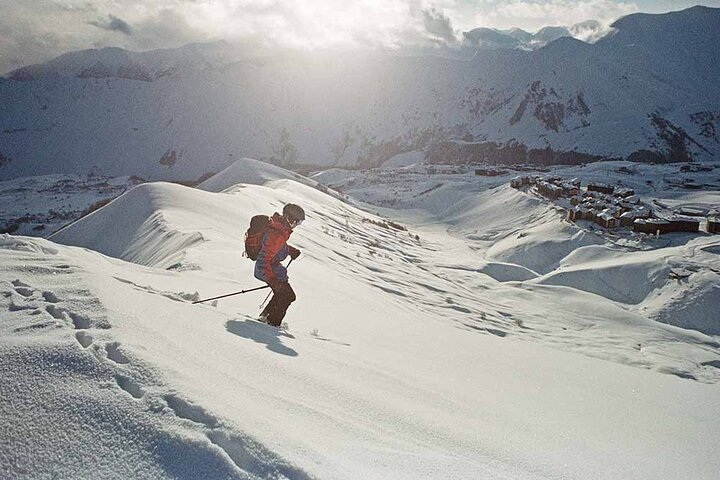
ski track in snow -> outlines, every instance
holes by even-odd
[[[288,464],[253,439],[235,432],[219,419],[175,393],[167,392],[146,366],[136,364],[134,356],[125,351],[120,343],[112,340],[112,326],[105,314],[104,308],[88,289],[82,288],[83,278],[70,264],[56,265],[56,259],[37,256],[27,271],[14,271],[21,278],[0,282],[0,306],[7,314],[0,313],[1,327],[4,339],[0,342],[0,352],[8,350],[7,345],[13,343],[13,335],[41,335],[46,333],[65,350],[68,342],[76,342],[81,352],[72,350],[57,358],[60,363],[73,363],[80,355],[84,363],[91,359],[103,373],[96,388],[107,388],[105,378],[110,374],[118,389],[141,409],[140,416],[157,416],[149,421],[141,418],[140,423],[152,423],[155,431],[145,432],[151,445],[160,446],[179,427],[188,433],[180,433],[187,458],[181,461],[171,450],[165,459],[160,451],[155,461],[162,467],[163,463],[177,461],[180,465],[166,465],[164,470],[139,473],[130,466],[115,466],[118,474],[132,472],[133,478],[157,478],[164,476],[175,478],[270,478],[311,479],[303,470]],[[24,459],[12,457],[22,452],[22,447],[10,453],[9,466],[3,460],[4,473],[14,478],[30,472],[47,472],[51,469],[37,470],[24,465]],[[91,469],[79,474],[72,463],[59,461],[51,470],[69,473],[74,478],[97,478]],[[63,279],[55,285],[35,286],[29,278],[36,277],[39,272]],[[136,288],[177,301],[189,300],[181,295],[168,294],[133,284]],[[25,443],[26,439],[10,435],[2,439],[8,445],[34,447],[33,443]],[[31,373],[14,379],[22,383],[35,381]],[[8,372],[5,365],[0,365],[0,371]],[[3,253],[12,253],[13,245]],[[0,249],[8,247],[0,241]],[[27,366],[22,363],[11,368]],[[211,463],[204,470],[203,463]],[[172,420],[169,411],[178,420]],[[5,277],[12,272],[3,271]],[[137,425],[142,429],[148,426]]]

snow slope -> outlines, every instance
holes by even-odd
[[[715,310],[720,260],[716,255],[717,237],[701,234],[671,234],[658,239],[624,230],[605,230],[586,222],[570,223],[565,220],[565,209],[538,195],[509,188],[507,182],[516,174],[511,171],[496,177],[475,176],[471,173],[427,173],[425,168],[359,172],[332,170],[314,176],[378,208],[387,215],[403,221],[445,228],[470,251],[459,254],[451,248],[454,243],[443,240],[443,249],[454,262],[437,263],[435,268],[450,268],[465,273],[459,280],[464,283],[476,281],[475,273],[483,273],[496,282],[533,289],[533,295],[540,295],[540,285],[565,287],[551,290],[556,297],[554,303],[572,310],[570,299],[581,291],[591,294],[576,305],[580,317],[586,316],[582,301],[616,307],[643,317],[641,323],[653,325],[657,321],[714,335],[720,327]],[[708,172],[682,173],[680,165],[647,166],[623,162],[604,162],[585,166],[555,168],[548,174],[590,182],[605,182],[631,188],[660,215],[671,215],[673,208],[692,207],[703,213],[720,206],[720,197],[716,185],[705,183],[707,190],[685,190],[677,186],[681,178],[692,179],[698,184],[709,181],[713,174]],[[617,336],[616,329],[631,318],[604,310],[591,321],[581,321],[535,304],[532,309],[523,311],[522,318],[545,317],[561,320],[562,335],[556,336],[552,329],[543,333],[543,339],[567,349],[577,345],[581,351],[624,362],[628,360],[626,348],[602,335]],[[636,339],[635,348],[640,354],[630,363],[647,366],[644,346],[647,340],[623,331],[622,336]],[[502,291],[503,298],[516,298],[517,288]],[[490,282],[481,287],[500,288]],[[612,327],[612,317],[621,323]],[[536,332],[524,331],[525,335],[534,336]],[[660,340],[665,334],[660,334],[651,343]]]
[[[720,429],[718,394],[720,347],[717,337],[656,322],[623,304],[571,286],[493,278],[502,263],[489,268],[484,245],[450,233],[443,222],[410,222],[422,213],[408,211],[407,230],[292,179],[268,179],[258,172],[262,185],[244,184],[216,193],[163,183],[141,185],[48,240],[0,236],[2,282],[0,336],[2,383],[3,444],[12,446],[0,451],[0,469],[7,477],[55,475],[62,477],[249,478],[715,478],[720,462],[714,452]],[[298,299],[288,314],[289,331],[277,331],[252,320],[264,295],[260,292],[231,297],[215,304],[193,305],[189,301],[254,286],[251,262],[241,256],[242,236],[252,214],[280,209],[285,202],[302,204],[309,217],[290,239],[303,253],[289,270]],[[592,245],[561,262],[561,268],[574,268],[605,255]],[[706,238],[687,243],[709,257],[720,248],[717,240]],[[499,218],[485,228],[479,223],[473,226],[482,237],[501,225]],[[498,199],[513,199],[514,193],[500,189]],[[193,238],[192,243],[173,242],[166,239]],[[493,197],[479,199],[476,209]],[[54,414],[38,414],[45,407]]]

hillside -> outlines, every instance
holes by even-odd
[[[394,56],[389,54],[280,56],[275,58],[235,60],[227,44],[193,45],[177,49],[139,53],[108,49],[70,53],[48,63],[17,70],[0,82],[0,179],[49,173],[99,173],[110,176],[137,175],[150,180],[195,179],[216,172],[247,156],[286,166],[292,164],[375,166],[402,152],[418,150],[431,162],[574,163],[621,157],[644,162],[710,160],[719,154],[720,88],[715,80],[719,53],[714,33],[720,24],[720,9],[698,7],[664,15],[630,15],[613,24],[615,31],[592,45],[564,36],[532,52],[514,49],[478,50],[470,60],[429,56]]]
[[[565,223],[552,207],[525,193],[486,183],[455,184],[453,203],[437,188],[422,196],[423,209],[395,210],[395,223],[337,199],[282,170],[268,170],[259,162],[246,161],[208,181],[222,183],[237,175],[258,180],[211,192],[168,183],[142,184],[46,240],[0,235],[2,281],[0,339],[0,412],[5,419],[0,467],[8,477],[40,476],[50,471],[65,478],[482,478],[714,478],[720,465],[713,453],[720,428],[720,410],[717,403],[720,354],[716,333],[680,328],[653,320],[641,307],[674,305],[688,286],[712,287],[718,283],[707,267],[717,264],[718,240],[710,235],[686,239],[685,246],[650,250],[626,263],[635,275],[616,272],[622,251]],[[250,261],[242,257],[242,237],[251,215],[280,209],[287,201],[302,205],[309,216],[289,240],[303,252],[288,270],[298,297],[287,318],[288,329],[278,331],[253,321],[264,293],[255,292],[195,306],[190,301],[256,286]],[[639,292],[635,280],[668,264],[701,267],[684,285],[657,274],[651,291]],[[533,250],[533,258],[557,258],[541,269],[508,252]],[[614,298],[592,278],[632,294],[632,298]],[[395,195],[409,204],[420,200],[406,191]]]

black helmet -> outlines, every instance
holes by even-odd
[[[287,221],[291,224],[298,224],[305,220],[305,213],[303,209],[299,206],[294,204],[289,203],[284,206],[283,211],[283,215]]]

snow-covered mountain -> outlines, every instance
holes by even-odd
[[[163,77],[185,74],[191,71],[211,68],[234,59],[230,50],[225,42],[189,44],[181,49],[163,49],[140,53],[112,47],[100,49],[91,49],[67,53],[43,64],[32,65],[12,71],[6,76],[10,79],[22,81],[55,76],[85,78],[116,78],[151,82]]]
[[[710,159],[720,154],[720,87],[716,80],[720,54],[715,33],[720,30],[720,9],[698,7],[662,15],[631,14],[612,25],[614,33],[590,44],[565,36],[531,52],[514,49],[477,50],[471,60],[424,55],[413,57],[355,53],[238,59],[224,43],[134,54],[114,48],[67,54],[46,64],[19,69],[0,82],[0,178],[51,173],[86,173],[90,170],[106,175],[134,174],[149,179],[195,179],[224,168],[245,155],[279,164],[374,165],[405,151],[422,150],[430,161],[456,162],[473,161],[568,163],[614,158],[659,162]],[[549,40],[561,32],[548,30],[541,35]]]
[[[613,30],[603,28],[599,22],[590,20],[567,27],[559,26],[545,27],[533,33],[517,28],[504,30],[494,28],[480,27],[462,33],[462,43],[464,49],[513,49],[534,50],[542,47],[562,37],[569,37],[581,39],[587,41],[596,41]]]
[[[322,172],[310,179],[245,158],[205,182],[202,190],[164,182],[141,184],[48,239],[0,235],[0,416],[3,420],[0,471],[6,478],[204,478],[373,479],[560,478],[715,479],[720,465],[716,451],[720,421],[720,345],[717,328],[719,236],[680,234],[639,252],[569,222],[550,202],[507,186],[507,180],[472,175],[430,175],[418,169]],[[252,215],[280,210],[287,201],[302,205],[309,216],[289,240],[303,252],[288,270],[298,298],[285,318],[290,330],[276,330],[253,320],[265,292],[253,292],[198,306],[191,301],[256,286],[252,262],[241,256],[243,233]],[[717,205],[718,192],[654,191],[644,179],[662,177],[655,167],[640,165],[637,177],[615,172],[638,184],[640,194],[671,195],[678,204]],[[402,208],[384,211],[393,221],[370,212],[380,210],[357,201],[342,201],[318,189],[314,181],[331,179],[369,202],[392,196]],[[609,163],[567,169],[567,173],[607,179]],[[687,273],[680,282],[669,274],[680,268]],[[379,185],[382,173],[396,182]]]

